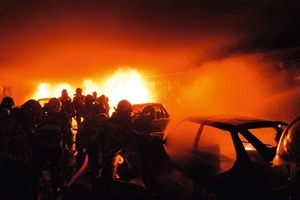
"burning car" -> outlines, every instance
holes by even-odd
[[[280,121],[274,121],[254,118],[241,116],[215,115],[217,116],[199,116],[186,118],[173,127],[168,132],[166,139],[166,151],[170,158],[178,169],[188,175],[193,181],[200,192],[203,199],[287,199],[286,192],[286,181],[279,181],[285,175],[280,174],[278,168],[271,163],[275,155],[279,137],[287,125],[287,123]]]

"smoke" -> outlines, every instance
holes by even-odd
[[[1,103],[3,98],[7,96],[13,96],[13,91],[12,87],[11,87],[8,85],[0,82],[0,103]]]
[[[156,81],[161,83],[157,88],[165,88],[157,93],[162,97],[160,101],[164,102],[174,121],[188,116],[197,115],[203,115],[224,114],[249,116],[261,118],[281,120],[289,122],[300,114],[299,102],[300,96],[300,89],[296,84],[292,86],[289,80],[293,78],[286,69],[278,67],[278,63],[264,60],[262,55],[243,56],[229,57],[223,60],[209,62],[187,72],[175,75],[171,75],[164,80]]]

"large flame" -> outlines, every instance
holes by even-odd
[[[102,80],[101,83],[91,79],[87,79],[83,81],[82,86],[83,92],[85,95],[92,94],[95,90],[99,96],[103,94],[109,98],[109,102],[112,107],[117,105],[118,102],[123,99],[126,99],[132,103],[140,103],[154,101],[153,93],[148,86],[149,85],[140,75],[135,69],[129,68],[120,68],[119,70],[105,81]],[[78,86],[72,85],[68,83],[63,83],[55,84],[48,82],[43,82],[39,84],[36,92],[32,98],[37,99],[52,97],[58,97],[61,95],[61,91],[65,88],[68,92],[70,97],[73,97],[74,92]]]

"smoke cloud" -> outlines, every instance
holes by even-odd
[[[164,88],[164,90],[159,92],[163,98],[162,102],[166,102],[174,119],[179,119],[185,116],[200,115],[227,114],[232,115],[242,115],[277,120],[281,120],[289,122],[300,114],[300,110],[299,106],[300,92],[299,83],[293,82],[293,75],[298,70],[294,67],[291,71],[278,67],[278,63],[264,60],[264,55],[260,55],[254,54],[254,55],[231,57],[221,60],[207,63],[198,68],[176,75],[171,75],[165,80],[161,80],[163,87],[159,86],[158,88]]]

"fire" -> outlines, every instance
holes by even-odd
[[[134,69],[129,68],[125,69],[121,68],[105,81],[101,80],[101,82],[99,82],[89,79],[84,80],[82,84],[83,94],[92,94],[95,90],[99,96],[103,94],[109,98],[109,103],[112,109],[118,102],[123,99],[126,99],[132,103],[138,103],[149,102],[154,101],[153,93],[149,87],[148,88],[149,83],[141,77],[139,73]],[[48,82],[43,82],[39,84],[37,91],[32,98],[37,99],[52,97],[58,97],[61,95],[61,91],[65,88],[68,92],[70,97],[73,98],[73,94],[74,94],[77,87],[68,83],[53,84]]]
[[[110,101],[113,105],[117,104],[119,100],[126,99],[133,103],[140,103],[150,101],[152,100],[148,93],[146,86],[137,71],[133,70],[129,71],[120,69],[112,77],[107,80],[107,88],[106,93],[109,94]]]
[[[67,91],[71,91],[74,89],[67,83],[62,83],[52,87],[51,83],[45,82],[41,83],[40,83],[36,93],[33,98],[36,99],[46,98],[51,97],[59,97],[61,95],[61,91],[64,89],[67,89]]]
[[[49,92],[50,84],[50,83],[43,82],[45,83],[40,83],[40,84],[37,91],[36,95],[38,99],[40,98],[47,97],[51,94]]]

